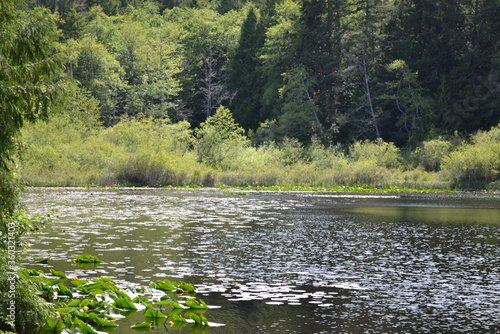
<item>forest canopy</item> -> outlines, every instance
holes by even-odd
[[[185,120],[196,128],[221,105],[230,109],[234,118],[255,144],[294,138],[307,145],[316,137],[326,146],[339,143],[349,144],[357,140],[381,138],[400,147],[417,147],[422,141],[456,133],[467,134],[491,128],[500,122],[500,75],[500,28],[497,16],[500,11],[500,0],[435,1],[391,0],[260,0],[246,2],[238,0],[161,0],[157,1],[93,0],[29,0],[30,7],[43,6],[59,16],[60,35],[57,39],[57,49],[65,65],[63,79],[76,82],[73,95],[93,100],[104,126],[113,126],[123,119],[143,115],[175,122]]]

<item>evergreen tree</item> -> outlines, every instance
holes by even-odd
[[[343,103],[343,78],[341,74],[341,67],[343,60],[343,40],[346,28],[344,18],[347,12],[347,2],[339,0],[305,0],[302,4],[299,26],[297,56],[298,65],[304,66],[310,75],[307,81],[314,84],[310,89],[310,98],[317,107],[317,118],[324,128],[328,129],[335,123]]]
[[[262,76],[260,72],[260,62],[258,58],[261,49],[264,43],[264,35],[265,31],[253,8],[250,9],[242,26],[240,35],[238,48],[232,61],[230,75],[228,85],[235,93],[235,97],[232,101],[232,108],[235,121],[246,129],[256,129],[261,120],[260,111],[262,107],[262,86],[263,88]]]
[[[274,23],[266,30],[266,39],[261,52],[262,69],[261,73],[263,82],[263,106],[261,110],[261,119],[271,119],[279,116],[282,112],[282,107],[279,90],[284,86],[284,74],[292,70],[296,64],[296,54],[298,39],[300,11],[300,4],[293,0],[285,0],[276,5],[273,16],[269,20]]]
[[[54,55],[55,51],[54,40],[57,36],[54,18],[49,15],[48,11],[40,8],[30,11],[23,12],[16,10],[13,0],[3,1],[0,7],[0,29],[2,38],[0,40],[0,170],[8,171],[9,161],[17,145],[17,136],[25,121],[34,121],[47,117],[50,106],[56,99],[60,86],[52,81],[53,76],[59,68],[59,64]]]
[[[472,132],[478,129],[488,129],[500,122],[500,103],[498,98],[500,93],[500,74],[498,70],[500,46],[500,24],[498,20],[498,13],[500,13],[500,2],[496,0],[470,0],[465,7],[466,25],[464,35],[467,42],[467,50],[464,55],[451,71],[449,83],[451,92],[452,105],[442,112],[442,123],[447,131],[458,131]]]
[[[38,333],[49,317],[50,306],[32,292],[33,287],[20,275],[16,275],[15,282],[17,289],[14,297],[7,293],[12,283],[7,284],[6,272],[18,272],[16,255],[19,238],[29,227],[16,217],[16,210],[19,210],[19,184],[16,180],[12,165],[12,159],[18,147],[18,136],[25,122],[33,122],[47,117],[51,107],[56,101],[63,86],[53,81],[54,75],[58,72],[59,64],[55,57],[54,38],[57,37],[55,20],[46,9],[39,8],[30,11],[17,9],[15,0],[3,0],[0,4],[0,174],[0,271],[1,275],[0,290],[0,309],[5,310],[14,302],[16,306],[15,320],[10,322],[3,310],[0,319],[0,331],[12,330],[18,333]],[[14,244],[6,242],[13,236]]]

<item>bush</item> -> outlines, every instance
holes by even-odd
[[[415,150],[414,155],[419,165],[423,167],[427,171],[437,171],[440,169],[443,158],[447,156],[451,152],[452,148],[452,144],[450,142],[438,139],[432,140],[423,142],[422,145]]]
[[[353,161],[374,161],[377,166],[389,168],[397,168],[401,166],[401,161],[400,150],[392,143],[386,143],[380,138],[372,142],[368,140],[354,143],[349,149],[350,156]]]
[[[463,145],[459,149],[443,159],[442,166],[442,170],[446,177],[454,182],[463,183],[486,182],[493,182],[499,180],[500,176],[500,126],[493,127],[488,131],[479,131],[471,137],[471,143]]]
[[[472,142],[475,144],[486,144],[500,142],[500,123],[497,127],[493,127],[488,131],[479,131],[475,134],[472,137]]]
[[[493,143],[482,143],[474,145],[468,144],[463,146],[459,149],[443,159],[442,166],[442,170],[449,179],[458,183],[479,181],[482,182],[492,182],[498,180],[500,176],[500,141]]]
[[[244,134],[244,130],[236,124],[231,114],[230,110],[221,106],[217,109],[216,113],[205,121],[195,133],[197,138],[196,147],[198,161],[206,164],[211,167],[224,170],[228,170],[238,167],[234,163],[242,149],[249,146],[250,142]]]
[[[298,163],[303,160],[304,154],[304,146],[300,143],[298,139],[285,137],[285,139],[278,145],[279,149],[277,153],[279,152],[279,161],[285,166],[293,165]]]

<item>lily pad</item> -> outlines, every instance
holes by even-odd
[[[103,262],[96,256],[94,255],[90,255],[85,254],[81,255],[77,255],[75,258],[75,262],[78,263],[99,263]]]

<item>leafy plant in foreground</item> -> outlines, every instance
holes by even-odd
[[[172,282],[167,280],[151,283],[151,287],[124,288],[116,284],[113,279],[106,277],[91,279],[68,278],[65,273],[50,269],[50,274],[40,270],[23,269],[22,274],[37,282],[41,288],[38,294],[55,305],[56,316],[47,321],[41,333],[45,334],[54,333],[97,333],[101,331],[109,332],[120,326],[113,315],[118,314],[127,317],[144,310],[145,322],[133,325],[132,329],[147,330],[163,324],[180,328],[189,324],[188,318],[196,331],[200,328],[208,328],[208,320],[201,314],[209,308],[203,300],[192,299],[196,291],[194,285],[184,282]],[[158,298],[158,291],[163,291],[163,295]],[[163,310],[163,306],[167,306],[168,310]]]

